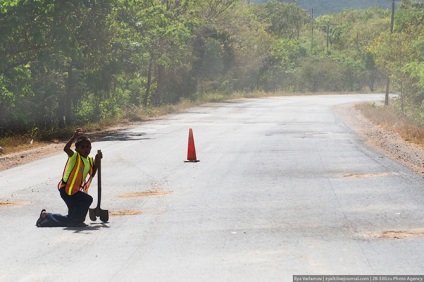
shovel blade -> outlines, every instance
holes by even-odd
[[[92,221],[96,221],[97,217],[96,209],[89,209],[89,216]]]
[[[109,215],[108,210],[101,210],[100,208],[100,214],[99,216],[101,221],[105,223],[108,222],[109,218]]]

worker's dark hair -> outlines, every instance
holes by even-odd
[[[91,140],[86,136],[79,136],[76,141],[75,144],[76,148],[77,147],[83,142],[89,142],[91,145]]]

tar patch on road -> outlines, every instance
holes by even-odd
[[[140,192],[135,192],[121,195],[118,197],[124,198],[141,197],[160,196],[164,196],[172,193],[174,191],[144,191]]]
[[[424,231],[385,231],[380,234],[372,234],[371,236],[372,238],[389,239],[404,239],[413,238],[424,237]]]
[[[5,207],[3,206],[10,207],[17,206],[21,206],[30,204],[30,202],[18,202],[4,201],[0,201],[0,207]]]
[[[144,140],[148,140],[152,138],[145,137],[146,133],[140,132],[117,132],[110,135],[105,136],[100,139],[102,141],[129,141]]]
[[[143,213],[141,211],[133,210],[125,210],[121,211],[111,211],[110,214],[112,216],[121,216],[138,215]]]
[[[348,178],[358,178],[375,177],[382,177],[391,175],[388,173],[372,173],[370,174],[347,174],[343,175],[343,177]]]

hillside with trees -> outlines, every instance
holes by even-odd
[[[401,94],[399,108],[419,124],[424,123],[424,5],[415,1],[403,0],[395,12],[393,32],[391,32],[391,10],[375,6],[364,10],[346,10],[333,14],[311,17],[311,13],[292,2],[269,1],[264,5],[235,0],[200,0],[196,1],[156,0],[53,1],[3,0],[0,4],[0,136],[31,132],[35,138],[42,138],[43,133],[103,120],[126,117],[131,118],[137,113],[156,106],[175,104],[183,100],[195,100],[209,93],[231,94],[235,92],[266,91],[316,92],[320,91],[345,92],[384,91],[388,76],[391,82],[391,90]]]

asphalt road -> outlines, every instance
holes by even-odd
[[[331,96],[285,97],[239,100],[193,108],[185,112],[161,118],[93,143],[93,154],[100,148],[104,156],[102,164],[103,209],[109,209],[110,219],[108,223],[92,222],[87,218],[88,228],[35,228],[35,222],[42,207],[49,212],[65,213],[66,209],[56,189],[67,157],[64,153],[0,172],[0,281],[292,281],[292,275],[331,275],[424,275],[424,203],[423,177],[374,151],[335,115],[333,105],[369,100],[382,100],[384,95],[336,95]],[[193,128],[198,163],[185,163],[189,128]],[[96,205],[97,183],[95,179],[90,190]]]

